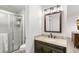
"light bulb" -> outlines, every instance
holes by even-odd
[[[59,8],[60,11],[63,11],[63,7],[61,5]]]

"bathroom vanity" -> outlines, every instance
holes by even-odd
[[[35,40],[35,53],[66,53],[66,51],[67,43],[65,39],[61,39],[51,38],[40,36],[42,37],[39,37],[35,38],[34,42]]]
[[[44,15],[44,32],[47,32],[51,34],[48,36],[38,36],[33,39],[35,39],[34,42],[35,46],[34,44],[35,48],[35,53],[66,53],[66,49],[67,45],[66,39],[56,38],[56,36],[53,36],[52,33],[62,33],[62,11],[58,10],[59,11],[52,12],[45,14]],[[50,7],[49,9],[51,9]],[[53,8],[54,8],[54,7],[53,6]],[[46,8],[46,10],[47,10],[47,9]],[[44,11],[45,13],[45,10]]]
[[[74,44],[74,47],[79,48],[79,32],[72,32],[72,40]]]

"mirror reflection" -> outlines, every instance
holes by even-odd
[[[61,11],[57,12],[50,13],[45,15],[45,31],[48,32],[61,32]]]

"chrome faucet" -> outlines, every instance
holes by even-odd
[[[50,38],[54,37],[52,35],[52,33],[50,33],[49,38]]]
[[[54,38],[55,40],[56,36],[54,34],[53,36],[51,32],[48,36],[50,38]]]

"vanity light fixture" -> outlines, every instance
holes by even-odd
[[[52,13],[54,9],[53,7],[51,8],[50,9],[50,13]]]
[[[44,14],[46,14],[54,12],[58,12],[62,10],[62,7],[59,5],[58,5],[45,9],[44,10]]]

